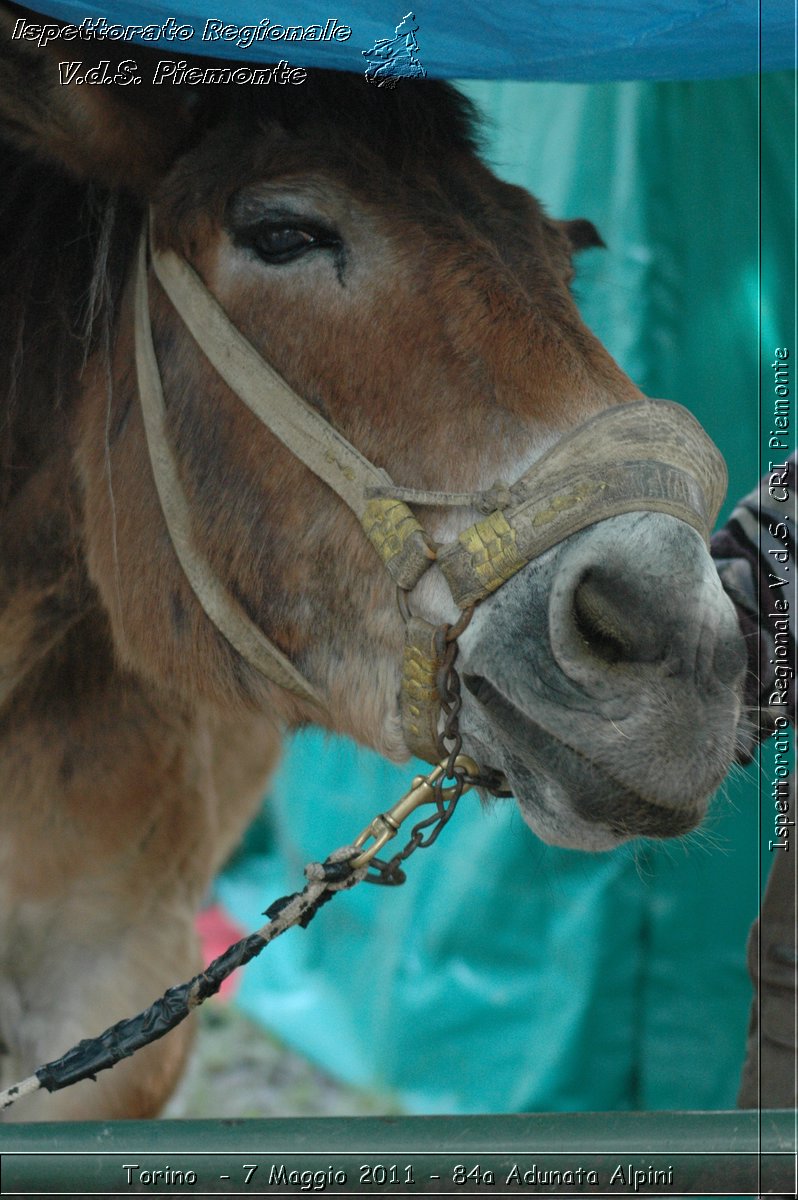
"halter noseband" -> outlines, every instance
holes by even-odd
[[[385,471],[371,463],[283,380],[237,329],[190,265],[175,252],[151,249],[149,255],[156,278],[193,337],[224,382],[299,460],[331,487],[352,510],[398,588],[409,592],[434,563],[441,569],[456,604],[463,610],[483,600],[534,558],[573,533],[612,516],[643,509],[665,513],[688,523],[707,541],[726,491],[726,467],[718,450],[686,408],[669,401],[642,400],[610,407],[566,434],[510,486],[496,485],[486,493],[425,492],[396,486]],[[190,509],[166,432],[166,408],[150,323],[148,292],[148,234],[146,223],[139,242],[135,287],[135,338],[138,387],[151,463],[162,510],[178,560],[203,609],[229,643],[264,676],[325,712],[325,700],[241,608],[194,542]],[[418,617],[408,617],[400,705],[404,736],[410,751],[433,763],[440,758],[438,727],[440,704],[436,684],[439,662],[434,626]],[[443,546],[433,542],[407,504],[441,507],[468,505],[488,514]]]

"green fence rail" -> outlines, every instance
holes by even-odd
[[[175,1195],[288,1195],[322,1191],[330,1195],[477,1193],[498,1196],[519,1193],[543,1195],[656,1195],[679,1196],[796,1194],[796,1115],[794,1111],[521,1115],[136,1122],[14,1125],[0,1130],[0,1195],[124,1195],[160,1191]]]

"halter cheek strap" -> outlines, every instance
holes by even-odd
[[[388,473],[370,462],[275,372],[238,330],[189,264],[175,253],[151,251],[151,260],[157,279],[192,336],[227,385],[268,429],[300,460],[340,496],[357,517],[397,585],[408,589],[414,586],[434,558],[434,552],[416,518],[406,504],[392,497],[393,484]]]
[[[326,706],[317,691],[247,615],[215,573],[194,540],[190,510],[167,434],[166,412],[162,384],[153,341],[149,313],[147,275],[147,239],[143,235],[139,244],[135,291],[135,353],[139,395],[151,465],[163,515],[179,563],[193,591],[210,620],[240,655],[266,677],[323,710]]]
[[[718,450],[687,410],[672,402],[643,400],[606,409],[567,434],[512,485],[497,485],[482,493],[431,492],[396,486],[387,473],[370,462],[285,382],[240,333],[188,263],[173,252],[150,251],[150,260],[158,281],[191,334],[222,379],[272,433],[351,508],[397,587],[409,592],[435,562],[440,568],[459,607],[468,608],[492,593],[530,561],[571,534],[616,514],[644,510],[664,512],[688,523],[707,540],[726,491],[726,469]],[[136,272],[135,327],[138,386],[153,473],[163,513],[178,560],[203,609],[229,643],[263,675],[325,712],[325,699],[245,614],[194,542],[190,510],[167,436],[164,396],[151,331],[148,294],[148,236],[146,227],[140,239]],[[407,620],[400,706],[405,741],[412,752],[434,763],[440,760],[438,674],[440,660],[434,626],[415,616]],[[437,547],[408,505],[446,507],[465,504],[488,514],[446,545]]]

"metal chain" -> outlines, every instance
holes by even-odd
[[[366,876],[366,882],[395,887],[405,882],[406,876],[401,866],[415,851],[432,845],[451,818],[466,787],[479,786],[500,796],[503,778],[497,771],[472,776],[457,761],[462,749],[462,738],[459,728],[459,716],[462,704],[460,677],[455,666],[458,650],[458,639],[470,622],[474,610],[473,606],[463,611],[455,625],[443,625],[436,633],[436,645],[440,666],[437,683],[444,724],[439,740],[440,759],[446,761],[446,769],[433,783],[435,812],[415,824],[406,845],[388,861],[373,858],[370,863],[373,873]]]

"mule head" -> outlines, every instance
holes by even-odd
[[[80,163],[28,127],[19,138],[82,175],[128,185],[141,221],[152,204],[154,245],[173,248],[189,261],[242,334],[281,375],[365,456],[406,487],[464,492],[514,479],[565,432],[605,409],[641,396],[581,321],[569,290],[574,251],[601,241],[588,221],[554,221],[527,192],[499,181],[478,159],[469,105],[445,84],[404,82],[388,92],[357,77],[319,72],[298,87],[168,89],[142,103],[128,90],[60,87],[47,94],[62,123],[98,104],[104,112],[102,147],[84,146]],[[323,715],[265,681],[240,658],[205,617],[176,560],[152,483],[133,373],[131,287],[121,300],[113,348],[95,355],[85,375],[76,452],[85,503],[85,538],[91,573],[109,615],[119,656],[131,668],[189,694],[270,708],[289,725],[317,719],[399,760],[407,754],[396,707],[404,627],[392,584],[353,514],[245,408],[212,368],[152,277],[150,307],[168,414],[168,432],[191,508],[195,537],[232,596],[326,698]],[[464,745],[479,762],[504,770],[529,823],[542,837],[560,844],[600,848],[636,834],[671,835],[693,827],[732,759],[744,655],[736,623],[701,537],[681,520],[650,512],[609,518],[544,552],[483,603],[460,641]],[[435,566],[407,599],[411,609],[434,623],[458,614]],[[440,508],[421,518],[434,539],[447,541],[479,514]],[[142,135],[126,179],[129,148],[118,129],[141,105]],[[129,221],[112,236],[130,249],[139,230]]]

